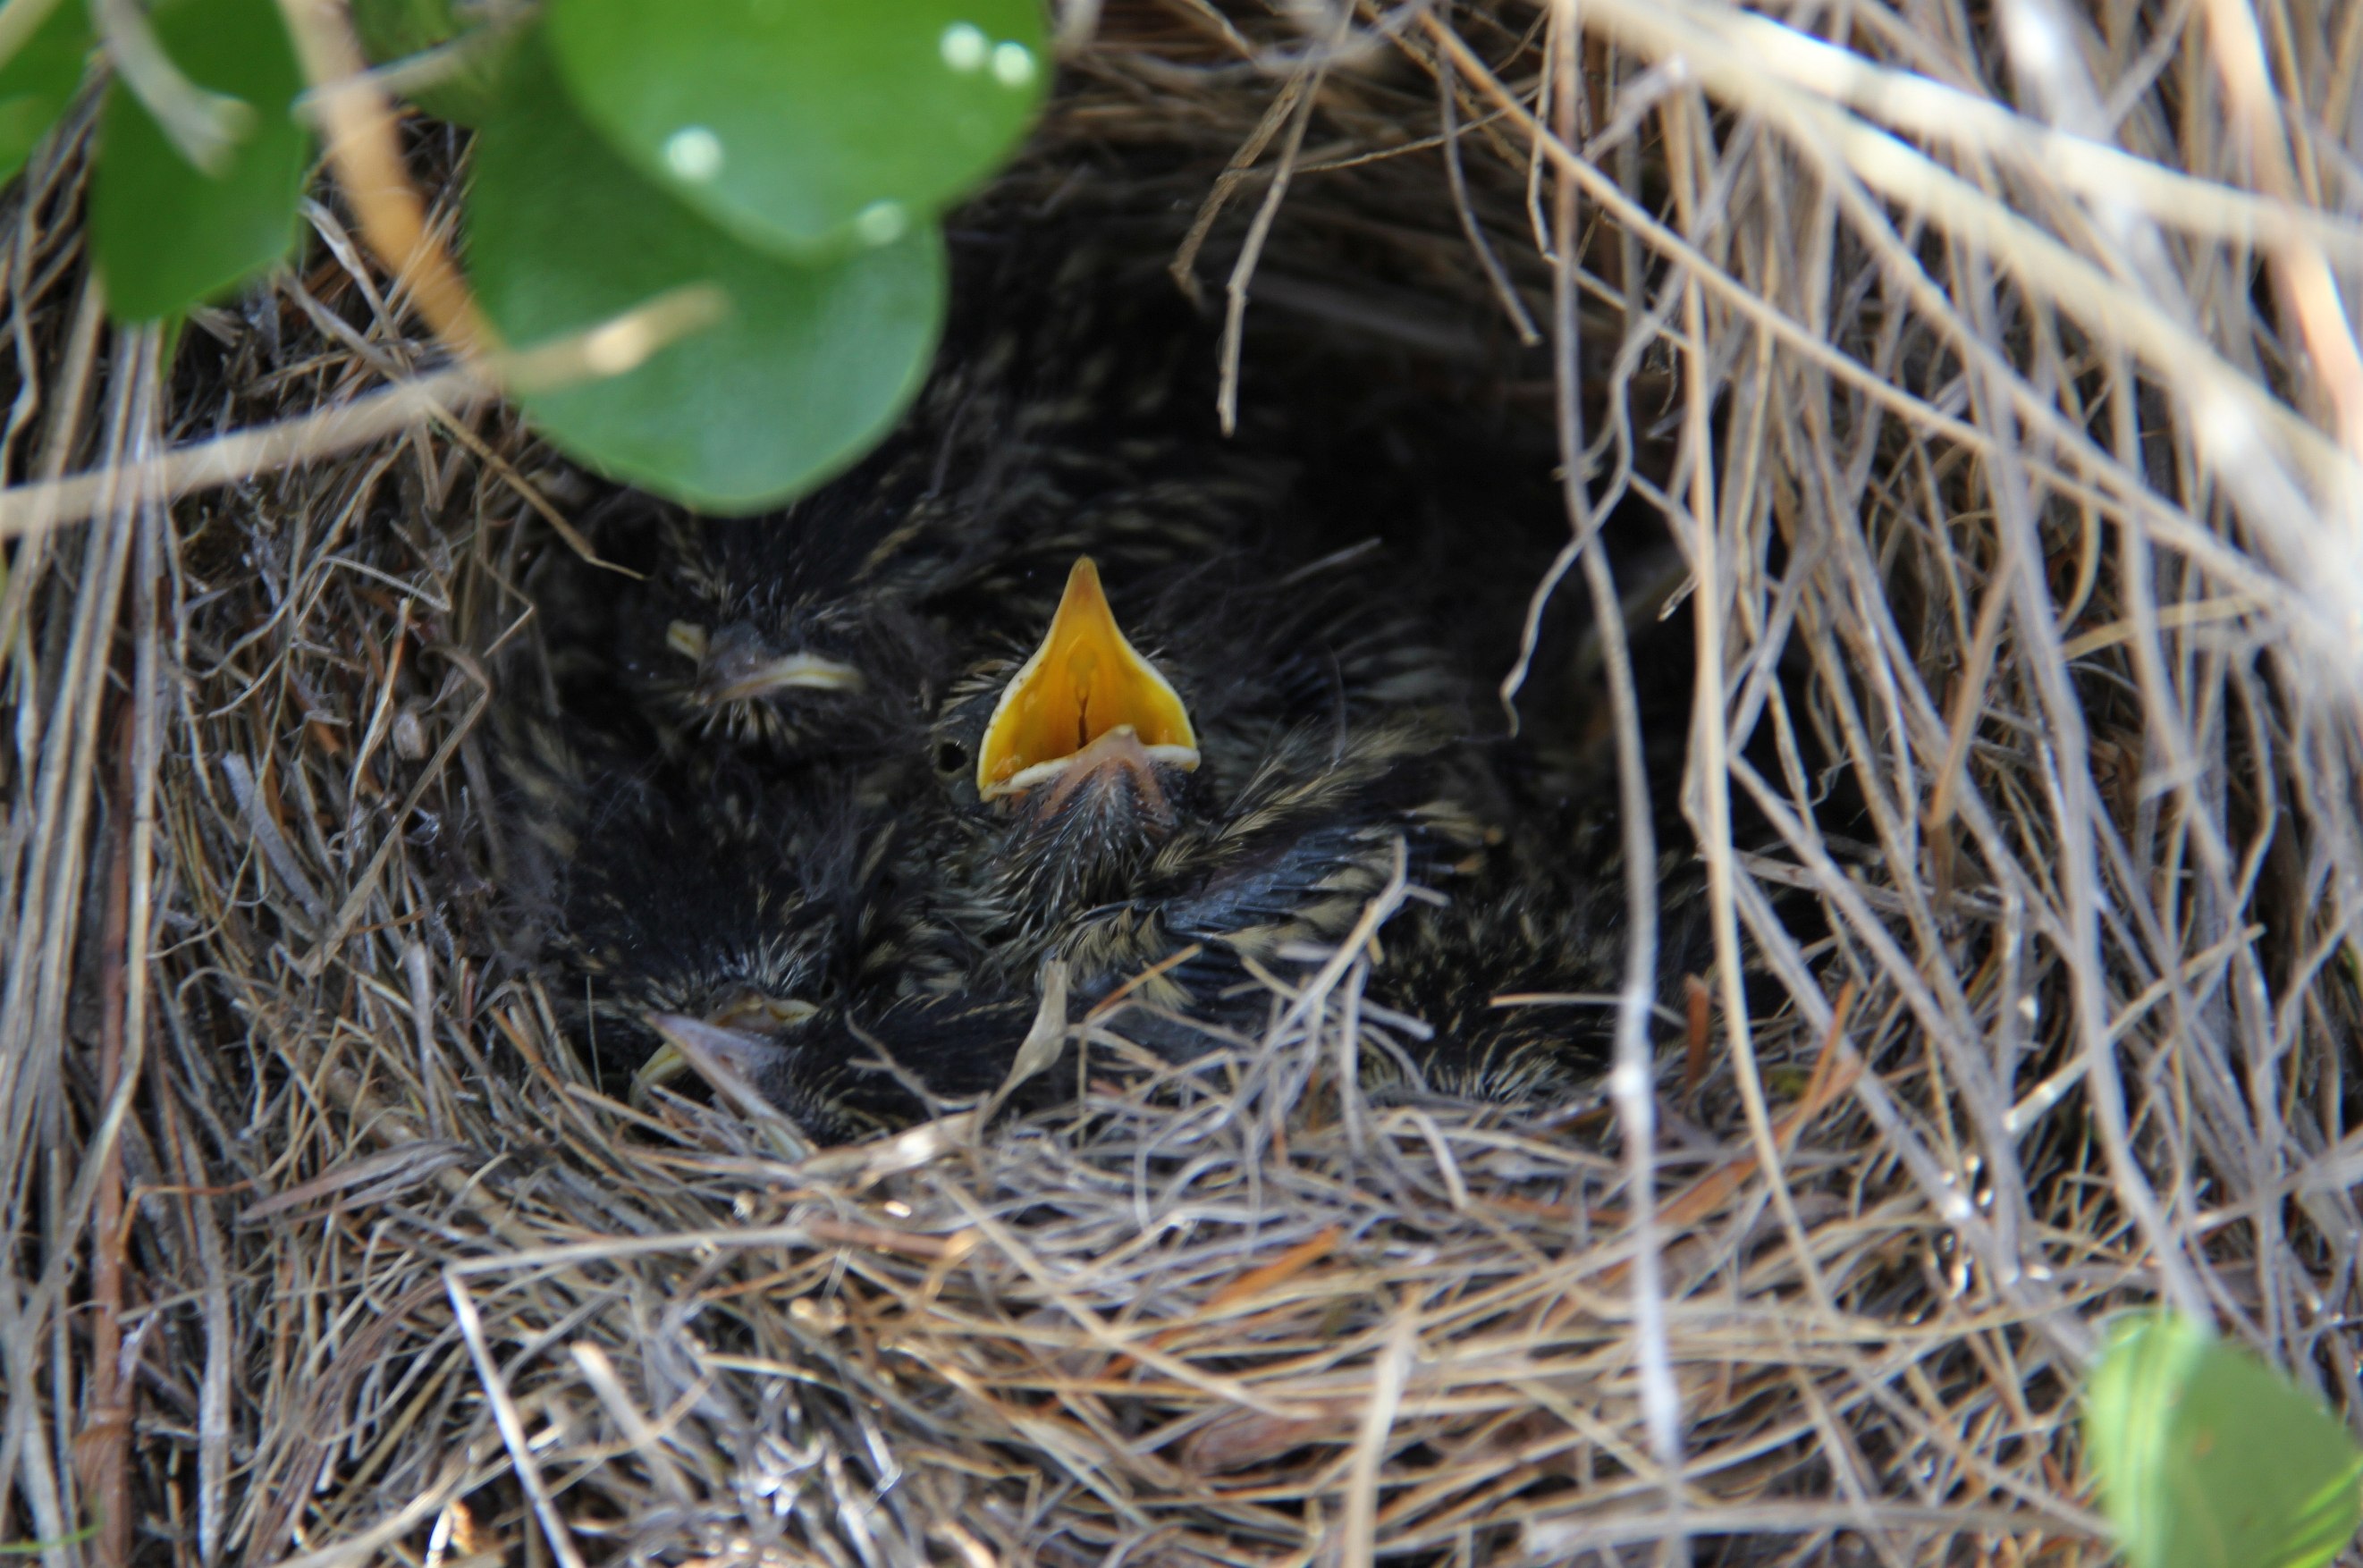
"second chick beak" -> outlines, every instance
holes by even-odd
[[[818,1010],[813,1004],[795,998],[777,998],[747,990],[727,995],[702,1017],[687,1018],[668,1014],[650,1015],[649,1022],[658,1032],[661,1043],[632,1076],[629,1101],[640,1105],[651,1088],[677,1078],[691,1069],[690,1060],[667,1033],[685,1023],[702,1029],[700,1043],[711,1050],[736,1044],[733,1065],[745,1066],[740,1056],[777,1049],[773,1043],[781,1031],[806,1021]]]
[[[1089,770],[1115,754],[1186,771],[1194,770],[1201,760],[1189,714],[1179,695],[1156,668],[1131,646],[1115,622],[1093,558],[1078,558],[1044,641],[1003,690],[979,748],[976,780],[981,798],[989,800],[1022,792],[1077,769]]]
[[[700,668],[693,690],[698,701],[710,706],[763,698],[776,691],[795,689],[857,692],[866,685],[862,672],[855,667],[810,653],[774,654],[753,629],[733,624],[711,635],[693,623],[674,622],[667,630],[668,647],[697,661]]]

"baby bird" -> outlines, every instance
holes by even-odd
[[[1459,682],[1423,639],[1383,608],[1380,589],[1349,558],[1318,561],[1290,573],[1252,549],[1126,571],[1121,587],[1148,654],[1126,635],[1095,559],[1075,560],[1048,628],[1029,651],[1015,644],[973,661],[956,683],[933,732],[947,813],[929,841],[940,927],[961,944],[965,975],[997,990],[1027,990],[1042,959],[1065,958],[1079,994],[1093,999],[1131,981],[1134,999],[1156,1008],[1204,1002],[1290,942],[1338,935],[1392,873],[1398,839],[1408,846],[1414,876],[1448,876],[1480,847],[1488,827],[1481,772],[1466,755],[1467,703]]]
[[[649,577],[621,595],[612,652],[617,680],[635,699],[672,756],[739,755],[772,762],[880,758],[913,749],[947,674],[948,649],[922,606],[936,574],[952,569],[949,562],[913,557],[916,536],[899,525],[898,490],[923,481],[908,454],[831,488],[782,514],[749,520],[701,519],[668,513],[657,520]]]
[[[840,1143],[926,1115],[930,1098],[984,1094],[997,1084],[1031,1018],[1031,1003],[971,996],[915,1001],[897,997],[933,960],[910,889],[896,882],[893,817],[862,809],[857,786],[844,774],[813,770],[785,780],[724,767],[685,790],[678,775],[614,780],[597,790],[557,887],[553,964],[561,997],[577,996],[603,1077],[638,1088],[668,1075],[678,1060],[663,1035],[687,1020],[703,1047],[722,1056],[816,1140]]]
[[[1400,1054],[1366,1048],[1362,1066],[1365,1087],[1382,1098],[1400,1098],[1419,1089],[1462,1099],[1525,1104],[1565,1099],[1596,1086],[1612,1062],[1629,928],[1618,854],[1612,842],[1598,861],[1581,860],[1524,823],[1511,853],[1497,856],[1445,906],[1409,906],[1384,928],[1367,992],[1371,1000],[1428,1024],[1429,1038],[1401,1042]],[[1661,856],[1656,1007],[1662,1020],[1682,977],[1709,956],[1700,900],[1703,878],[1683,852]]]

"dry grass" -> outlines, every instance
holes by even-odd
[[[1553,346],[1566,435],[1600,480],[1578,523],[1638,496],[1684,558],[1705,669],[1683,801],[1709,863],[1722,961],[1706,1076],[1620,1074],[1614,1114],[1388,1109],[1321,1087],[1357,1014],[1363,951],[1281,977],[1274,1027],[1219,1075],[1095,1078],[1069,1112],[979,1132],[966,1118],[798,1162],[771,1127],[680,1100],[638,1114],[600,1098],[535,986],[483,960],[502,852],[484,815],[491,658],[530,615],[517,587],[567,479],[460,371],[325,205],[311,264],[261,306],[198,321],[167,377],[156,337],[102,326],[75,227],[80,152],[47,154],[0,215],[15,394],[4,435],[0,905],[0,1535],[75,1562],[1095,1562],[1638,1560],[2096,1562],[2102,1551],[2078,1484],[2071,1395],[2105,1310],[2161,1298],[2206,1314],[2356,1413],[2357,1236],[2357,691],[2363,681],[2363,371],[2339,296],[2363,278],[2363,11],[2324,0],[1851,6],[1844,54],[1714,0],[1584,0],[1580,19],[1517,7],[1363,13],[1110,6],[1044,154],[1133,138],[1182,149],[1175,188],[1209,205],[1196,274],[1238,315],[1319,257],[1355,329],[1448,341],[1476,318]],[[1775,824],[1769,852],[1734,849],[1734,802]],[[1826,919],[1793,938],[1775,901],[1803,887]],[[1596,550],[1560,563],[1616,602]],[[1750,1014],[1739,959],[1772,977]]]

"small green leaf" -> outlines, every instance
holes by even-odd
[[[666,292],[702,282],[718,285],[731,300],[731,315],[619,376],[520,396],[527,413],[553,441],[598,468],[714,512],[752,512],[777,503],[847,466],[881,436],[919,385],[940,326],[946,293],[941,235],[925,223],[894,243],[808,266],[749,248],[634,173],[580,121],[540,50],[528,43],[514,61],[499,108],[480,135],[469,205],[471,277],[487,315],[510,343],[524,346],[589,326]]]
[[[516,45],[520,29],[515,25],[470,18],[453,0],[351,0],[351,18],[372,64],[383,67],[398,64],[406,74],[414,67],[425,69],[426,76],[404,94],[428,114],[468,127],[480,127],[492,112],[505,62]]]
[[[205,175],[183,158],[135,94],[119,79],[110,85],[102,112],[98,156],[90,206],[92,241],[114,315],[126,322],[169,316],[227,292],[290,253],[308,157],[308,138],[292,116],[292,103],[304,83],[273,0],[167,0],[150,15],[157,39],[178,69],[195,85],[243,101],[253,112],[220,177]]]
[[[39,141],[72,101],[82,77],[93,43],[86,0],[57,0],[49,14],[11,58],[0,64],[0,183],[4,183],[21,168]]]
[[[2319,1568],[2353,1539],[2363,1521],[2363,1454],[2344,1425],[2275,1371],[2187,1319],[2154,1313],[2120,1321],[2087,1390],[2083,1425],[2089,1466],[2131,1568]]]
[[[575,103],[639,169],[726,226],[765,249],[807,249],[848,237],[879,243],[922,221],[999,165],[1022,134],[1044,92],[1048,68],[1037,0],[550,0],[548,32]]]

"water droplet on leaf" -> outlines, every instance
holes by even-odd
[[[862,209],[855,217],[854,227],[858,236],[864,243],[873,247],[887,245],[900,238],[908,229],[908,214],[899,203],[881,200]]]
[[[962,74],[972,73],[985,64],[990,52],[989,40],[982,29],[969,22],[958,22],[946,27],[939,39],[939,50],[945,64],[952,70]]]
[[[1026,46],[1013,41],[1006,41],[995,47],[992,53],[992,69],[994,79],[1006,87],[1017,88],[1031,83],[1037,69],[1034,54]]]
[[[696,182],[708,182],[720,172],[724,160],[724,147],[714,132],[704,127],[688,127],[675,132],[665,143],[664,155],[667,167],[678,179]]]

